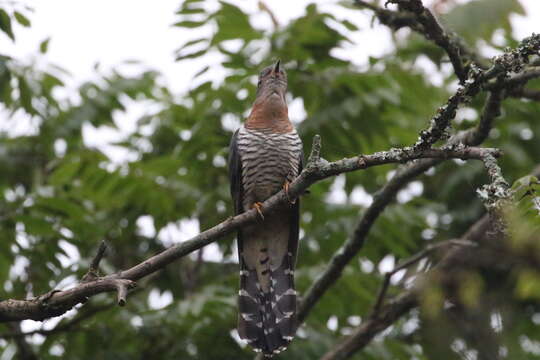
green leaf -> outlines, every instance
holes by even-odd
[[[248,41],[260,38],[263,35],[252,27],[246,14],[236,6],[220,0],[221,9],[216,12],[214,16],[218,29],[213,38],[211,43],[214,45],[226,40],[241,39]]]
[[[36,235],[47,236],[55,235],[56,233],[51,223],[42,218],[33,216],[24,215],[20,215],[16,217],[17,221],[21,221],[24,223],[26,232],[30,234]]]
[[[351,31],[355,31],[359,30],[358,26],[357,26],[351,22],[347,20],[342,20],[341,23],[342,24],[349,30]]]
[[[25,27],[30,27],[31,23],[29,19],[21,13],[17,11],[15,11],[14,14],[14,16],[18,23]]]
[[[451,30],[455,31],[472,45],[480,38],[490,42],[492,36],[495,30],[502,28],[509,34],[512,29],[509,16],[512,14],[525,14],[524,9],[518,0],[474,0],[454,7],[448,14],[441,17],[442,22]]]
[[[75,158],[64,162],[64,163],[53,172],[49,178],[49,182],[54,185],[62,185],[70,182],[72,178],[76,175],[81,167],[81,163]]]
[[[178,51],[179,51],[193,45],[201,43],[205,41],[208,41],[208,39],[204,38],[198,38],[200,39],[196,39],[188,41],[181,46]]]
[[[177,12],[177,14],[182,15],[189,15],[205,13],[205,10],[202,8],[183,8]]]
[[[49,209],[53,211],[53,213],[56,212],[72,218],[78,218],[80,221],[84,215],[84,210],[81,205],[78,204],[73,201],[66,199],[57,197],[53,198],[40,198],[35,204],[46,209]]]
[[[47,53],[49,45],[50,39],[50,37],[42,41],[39,46],[39,51],[43,54]]]
[[[193,21],[186,20],[175,23],[173,26],[189,28],[194,28],[202,26],[206,24],[206,21]]]
[[[0,9],[0,30],[2,31],[13,41],[16,39],[12,30],[11,20],[9,16],[4,9]]]
[[[199,57],[205,54],[208,51],[205,49],[202,50],[193,52],[181,55],[179,55],[174,59],[177,61],[185,59],[194,58]]]
[[[17,77],[19,88],[21,106],[30,114],[35,114],[36,112],[32,104],[32,96],[33,92],[29,86],[28,82],[27,81],[24,77],[21,76]]]

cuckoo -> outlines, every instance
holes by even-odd
[[[238,251],[240,267],[240,277],[238,331],[241,338],[248,342],[255,351],[263,352],[267,358],[285,349],[293,337],[296,329],[296,294],[294,284],[294,272],[299,236],[299,200],[290,201],[268,215],[264,213],[262,202],[289,185],[302,169],[302,143],[288,116],[288,109],[286,101],[287,76],[279,62],[262,70],[259,76],[256,98],[250,114],[245,123],[234,134],[231,140],[229,158],[229,170],[232,196],[236,215],[254,208],[259,212],[259,221],[238,231]]]

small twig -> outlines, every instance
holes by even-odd
[[[423,26],[424,32],[424,36],[428,39],[433,41],[447,53],[452,64],[456,75],[462,84],[466,82],[468,70],[462,59],[459,41],[450,36],[441,26],[431,11],[424,7],[421,0],[409,0],[405,1],[401,0],[389,0],[386,2],[398,4],[400,10],[405,10],[414,13],[419,23]]]
[[[119,306],[125,306],[127,294],[129,290],[135,288],[137,284],[133,281],[124,279],[117,279],[115,280],[115,284],[117,291],[118,295],[117,298],[117,302]]]
[[[279,27],[279,20],[278,22],[277,18],[270,8],[268,7],[266,3],[260,0],[258,2],[259,9],[264,12],[266,12],[269,16],[273,24],[274,28],[274,30],[277,30]]]
[[[107,246],[105,241],[103,240],[100,244],[100,245],[96,254],[91,263],[88,271],[83,277],[81,281],[84,282],[88,282],[97,279],[99,276],[99,265],[106,252]]]
[[[492,206],[498,204],[500,200],[506,199],[510,196],[509,185],[504,178],[501,169],[498,164],[496,159],[488,154],[482,159],[491,182],[488,184],[477,190],[477,193],[485,203],[489,210]]]
[[[522,98],[534,101],[540,101],[540,90],[528,89],[521,89],[514,91],[510,92],[509,96],[515,97]]]
[[[321,139],[320,135],[316,134],[313,138],[311,151],[310,155],[308,159],[307,166],[315,165],[316,164],[320,162],[321,143]]]
[[[501,104],[504,98],[505,91],[501,90],[494,90],[491,92],[489,92],[478,124],[475,131],[470,133],[473,138],[470,139],[470,143],[475,144],[479,144],[483,142],[488,136],[493,124],[494,119],[500,116],[501,110]]]
[[[382,306],[388,290],[392,276],[398,272],[416,263],[422,259],[428,256],[438,249],[450,246],[475,246],[478,245],[466,240],[454,239],[435,244],[431,244],[418,253],[400,263],[392,270],[386,273],[385,274],[383,283],[379,291],[376,302],[371,313],[370,317],[375,318],[379,315],[381,307]]]

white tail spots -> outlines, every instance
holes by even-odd
[[[258,303],[258,300],[250,294],[244,289],[240,289],[238,293],[238,295],[243,297],[247,297],[251,300],[256,303]]]
[[[284,316],[282,317],[277,318],[277,321],[275,322],[279,323],[284,320],[286,319],[290,319],[293,316],[294,312],[284,312]],[[292,337],[291,338],[292,340]]]
[[[242,313],[240,314],[242,318],[246,321],[253,321],[252,316],[254,315],[252,314],[246,313]]]
[[[290,269],[285,269],[284,272],[284,274],[289,275],[294,275],[294,270]]]
[[[289,287],[283,294],[276,296],[276,302],[279,302],[282,297],[285,296],[289,295],[290,296],[296,296],[297,294],[297,293],[294,289],[290,288]]]
[[[290,288],[288,290],[284,292],[282,296],[287,295],[297,295],[297,293],[294,289]]]
[[[249,275],[249,271],[245,270],[240,270],[240,276],[247,276]]]

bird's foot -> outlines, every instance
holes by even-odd
[[[286,180],[283,186],[283,190],[284,189],[288,200],[291,205],[295,204],[296,203],[296,199],[291,200],[289,194],[289,189],[290,183]]]
[[[262,203],[260,202],[255,202],[252,207],[257,211],[260,216],[262,220],[264,220],[264,216],[262,212]]]

